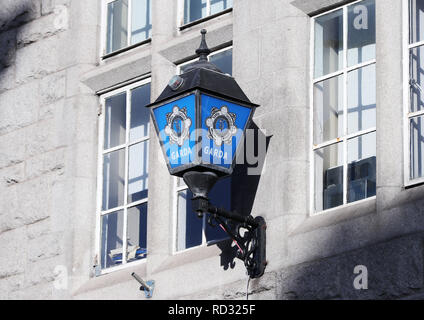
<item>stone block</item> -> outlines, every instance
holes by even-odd
[[[2,258],[2,262],[0,265],[0,279],[5,278],[23,273],[25,270],[26,256],[27,252],[26,239],[25,229],[21,228],[11,230],[0,234],[0,243],[8,245],[0,245],[0,255]]]
[[[25,160],[25,136],[22,134],[25,132],[25,128],[21,130],[17,130],[0,136],[0,168],[1,168],[22,162]]]
[[[56,257],[65,252],[62,242],[63,238],[63,233],[48,233],[50,234],[43,235],[34,239],[27,241],[27,256],[28,262],[35,262]]]
[[[6,300],[11,298],[11,294],[22,289],[23,288],[24,278],[24,274],[20,274],[12,276],[0,279],[0,300]]]
[[[10,186],[21,182],[25,179],[24,176],[24,163],[20,163],[0,169],[0,185],[6,186]]]
[[[15,89],[7,91],[1,94],[0,103],[0,136],[6,133],[29,125],[35,123],[37,116],[37,110],[39,105],[38,86],[38,81],[32,81],[30,83],[20,86]]]
[[[39,81],[40,85],[39,89],[40,99],[40,104],[41,106],[50,104],[64,97],[66,92],[66,76],[65,72],[59,72],[47,76],[43,78]]]
[[[44,177],[40,177],[29,181],[13,185],[7,188],[7,192],[3,193],[2,197],[6,203],[2,205],[1,229],[5,230],[9,230],[21,227],[25,225],[30,225],[48,218],[51,214],[50,205],[51,194],[50,193],[49,180]],[[34,198],[34,190],[37,190],[37,196]]]
[[[21,83],[27,82],[33,79],[38,79],[50,74],[66,68],[67,62],[70,58],[70,56],[67,37],[62,33],[58,33],[42,40],[43,41],[37,41],[29,45],[18,49],[16,55],[16,82]]]
[[[240,57],[237,59],[233,59],[233,76],[237,79],[242,79],[247,82],[261,79],[260,78],[260,62],[261,56],[260,51],[262,38],[261,35],[261,29],[257,28],[247,33],[238,34],[234,39],[233,57]]]
[[[26,179],[33,179],[41,176],[47,173],[54,173],[60,175],[64,174],[65,166],[65,149],[61,148],[63,149],[58,149],[48,152],[40,154],[30,158],[25,161],[25,175]]]
[[[26,264],[25,278],[24,285],[26,288],[38,285],[43,284],[51,283],[55,281],[55,269],[61,262],[60,256],[55,256],[55,257],[42,260],[34,262],[30,262]]]

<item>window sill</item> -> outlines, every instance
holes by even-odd
[[[95,275],[95,277],[98,277],[115,272],[133,267],[135,267],[146,263],[146,259],[148,258],[144,258],[137,261],[133,261],[125,264],[122,264],[107,268],[101,270],[99,274]]]
[[[227,9],[222,11],[206,17],[190,22],[179,27],[179,30],[182,31],[191,27],[202,23],[215,18],[219,16],[223,15],[227,13],[232,12],[233,8],[229,8]]]
[[[145,40],[129,46],[122,48],[107,54],[101,56],[101,60],[104,60],[109,58],[120,54],[131,50],[135,48],[139,47],[148,43],[151,43],[152,39],[153,38],[149,38]]]
[[[140,277],[145,278],[147,274],[146,259],[143,259],[143,261],[137,261],[132,263],[128,263],[124,265],[118,267],[106,269],[102,270],[102,274],[93,277],[89,279],[71,294],[75,297],[94,291],[99,290],[118,284],[131,281],[135,281],[131,276],[132,272],[137,273]],[[104,271],[108,270],[108,272]]]
[[[422,178],[417,178],[412,180],[406,181],[404,185],[405,189],[410,189],[416,187],[418,187],[424,185],[424,177],[420,177]]]
[[[320,228],[324,228],[333,225],[338,224],[342,222],[350,220],[376,212],[376,196],[370,198],[352,203],[347,205],[324,211],[312,214],[305,220],[299,225],[289,232],[289,236],[294,236],[296,235],[310,232]]]

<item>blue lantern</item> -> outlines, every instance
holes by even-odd
[[[266,262],[265,254],[266,242],[265,230],[266,226],[265,220],[261,217],[244,216],[215,207],[209,202],[208,194],[218,179],[232,173],[235,158],[244,140],[244,134],[250,123],[257,105],[251,102],[238,85],[234,78],[221,72],[217,67],[209,62],[207,58],[210,52],[206,44],[205,38],[206,30],[202,30],[202,39],[200,47],[196,51],[200,60],[193,64],[180,76],[174,76],[156,101],[147,107],[151,108],[151,114],[169,170],[171,175],[182,177],[193,194],[192,203],[192,208],[201,218],[205,213],[209,215],[209,223],[213,219],[237,242],[240,249],[237,256],[244,262],[251,278],[261,277],[264,273]],[[226,220],[231,220],[237,224],[236,232],[231,231],[231,227]],[[247,228],[248,232],[240,234],[241,227]]]
[[[257,105],[250,101],[238,85],[233,77],[223,73],[214,65],[208,62],[207,57],[210,51],[205,44],[205,30],[202,34],[202,44],[196,52],[201,58],[189,68],[182,75],[173,77],[166,88],[153,104],[149,105],[155,126],[169,170],[170,174],[182,177],[186,172],[196,170],[215,172],[219,177],[228,175],[232,173],[234,161],[243,139],[245,131],[249,125]]]

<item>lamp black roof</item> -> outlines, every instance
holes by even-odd
[[[233,77],[225,74],[214,65],[208,61],[207,57],[211,51],[207,46],[205,38],[206,30],[201,30],[202,38],[200,46],[195,52],[200,56],[199,60],[192,64],[184,73],[180,75],[183,81],[180,87],[175,90],[168,85],[153,104],[145,106],[150,107],[164,101],[191,91],[198,89],[206,93],[216,94],[225,98],[231,99],[241,103],[254,106],[258,106],[250,101],[239,86]]]

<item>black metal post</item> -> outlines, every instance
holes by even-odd
[[[200,196],[195,196],[192,200],[192,206],[194,211],[201,217],[207,212],[211,215],[210,219],[213,218],[222,226],[225,231],[237,244],[240,250],[237,255],[237,258],[242,259],[251,278],[260,278],[264,273],[267,262],[266,261],[266,225],[265,220],[261,217],[243,216],[235,212],[231,212],[211,205],[207,198]],[[233,233],[230,226],[226,221],[227,219],[237,224]],[[247,229],[243,236],[239,233],[241,228]],[[212,225],[210,221],[208,222]]]

